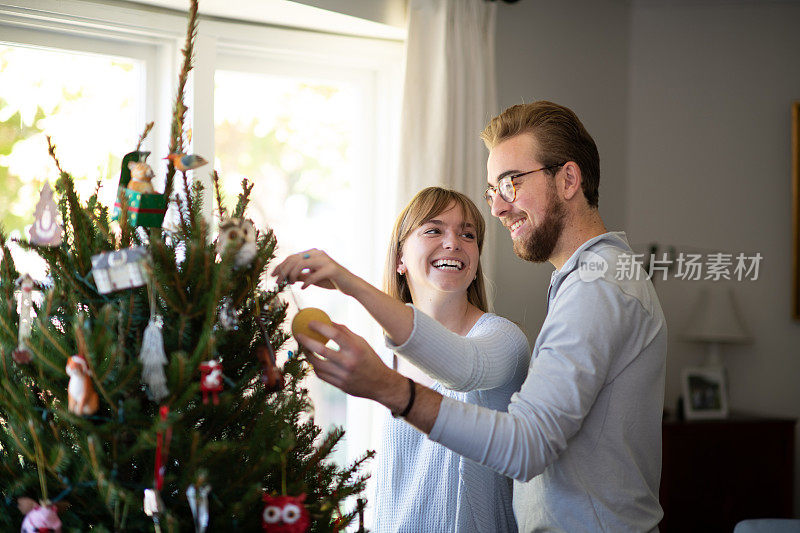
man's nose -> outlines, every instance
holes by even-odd
[[[492,216],[499,218],[503,216],[509,209],[511,205],[510,203],[505,201],[498,193],[493,199],[490,209]]]

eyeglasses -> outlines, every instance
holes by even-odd
[[[514,174],[506,176],[500,179],[497,186],[488,186],[484,193],[484,197],[490,207],[493,205],[494,199],[498,193],[502,199],[509,203],[513,202],[516,197],[516,190],[514,184],[514,180],[523,176],[545,170],[550,170],[561,167],[566,163],[560,164],[552,165],[529,171]]]

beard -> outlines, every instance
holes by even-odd
[[[551,181],[552,187],[548,189],[548,205],[543,220],[532,231],[528,236],[513,241],[513,249],[516,255],[524,260],[536,263],[543,263],[550,258],[557,244],[563,230],[566,213],[564,205],[559,201],[555,191],[555,186]]]

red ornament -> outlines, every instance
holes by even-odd
[[[201,390],[204,404],[208,404],[208,394],[211,393],[213,402],[216,406],[219,402],[219,394],[223,389],[223,381],[222,366],[220,362],[215,360],[212,360],[201,363],[200,367],[201,375]]]
[[[30,352],[25,349],[15,349],[12,353],[12,357],[14,361],[18,364],[29,364],[32,358]]]
[[[163,488],[164,477],[172,434],[172,427],[168,427],[164,436],[161,432],[157,432],[157,443],[154,467],[155,490],[160,492]],[[169,411],[169,406],[163,405],[159,408],[160,418],[163,422],[167,422]]]
[[[263,499],[265,506],[262,515],[262,524],[264,532],[273,533],[302,533],[307,532],[310,526],[310,516],[303,502],[305,501],[306,495],[302,494],[298,496],[276,496],[264,495]]]
[[[282,389],[285,385],[285,381],[283,373],[277,365],[277,359],[276,354],[262,320],[260,317],[258,322],[263,338],[264,343],[257,346],[255,350],[256,355],[262,366],[262,371],[261,380],[265,385],[267,392],[274,392]]]

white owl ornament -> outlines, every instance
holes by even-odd
[[[221,222],[216,246],[217,252],[221,257],[229,246],[237,250],[234,259],[234,267],[238,269],[250,266],[257,253],[256,237],[256,233],[254,225],[252,221],[248,219],[230,218]]]

